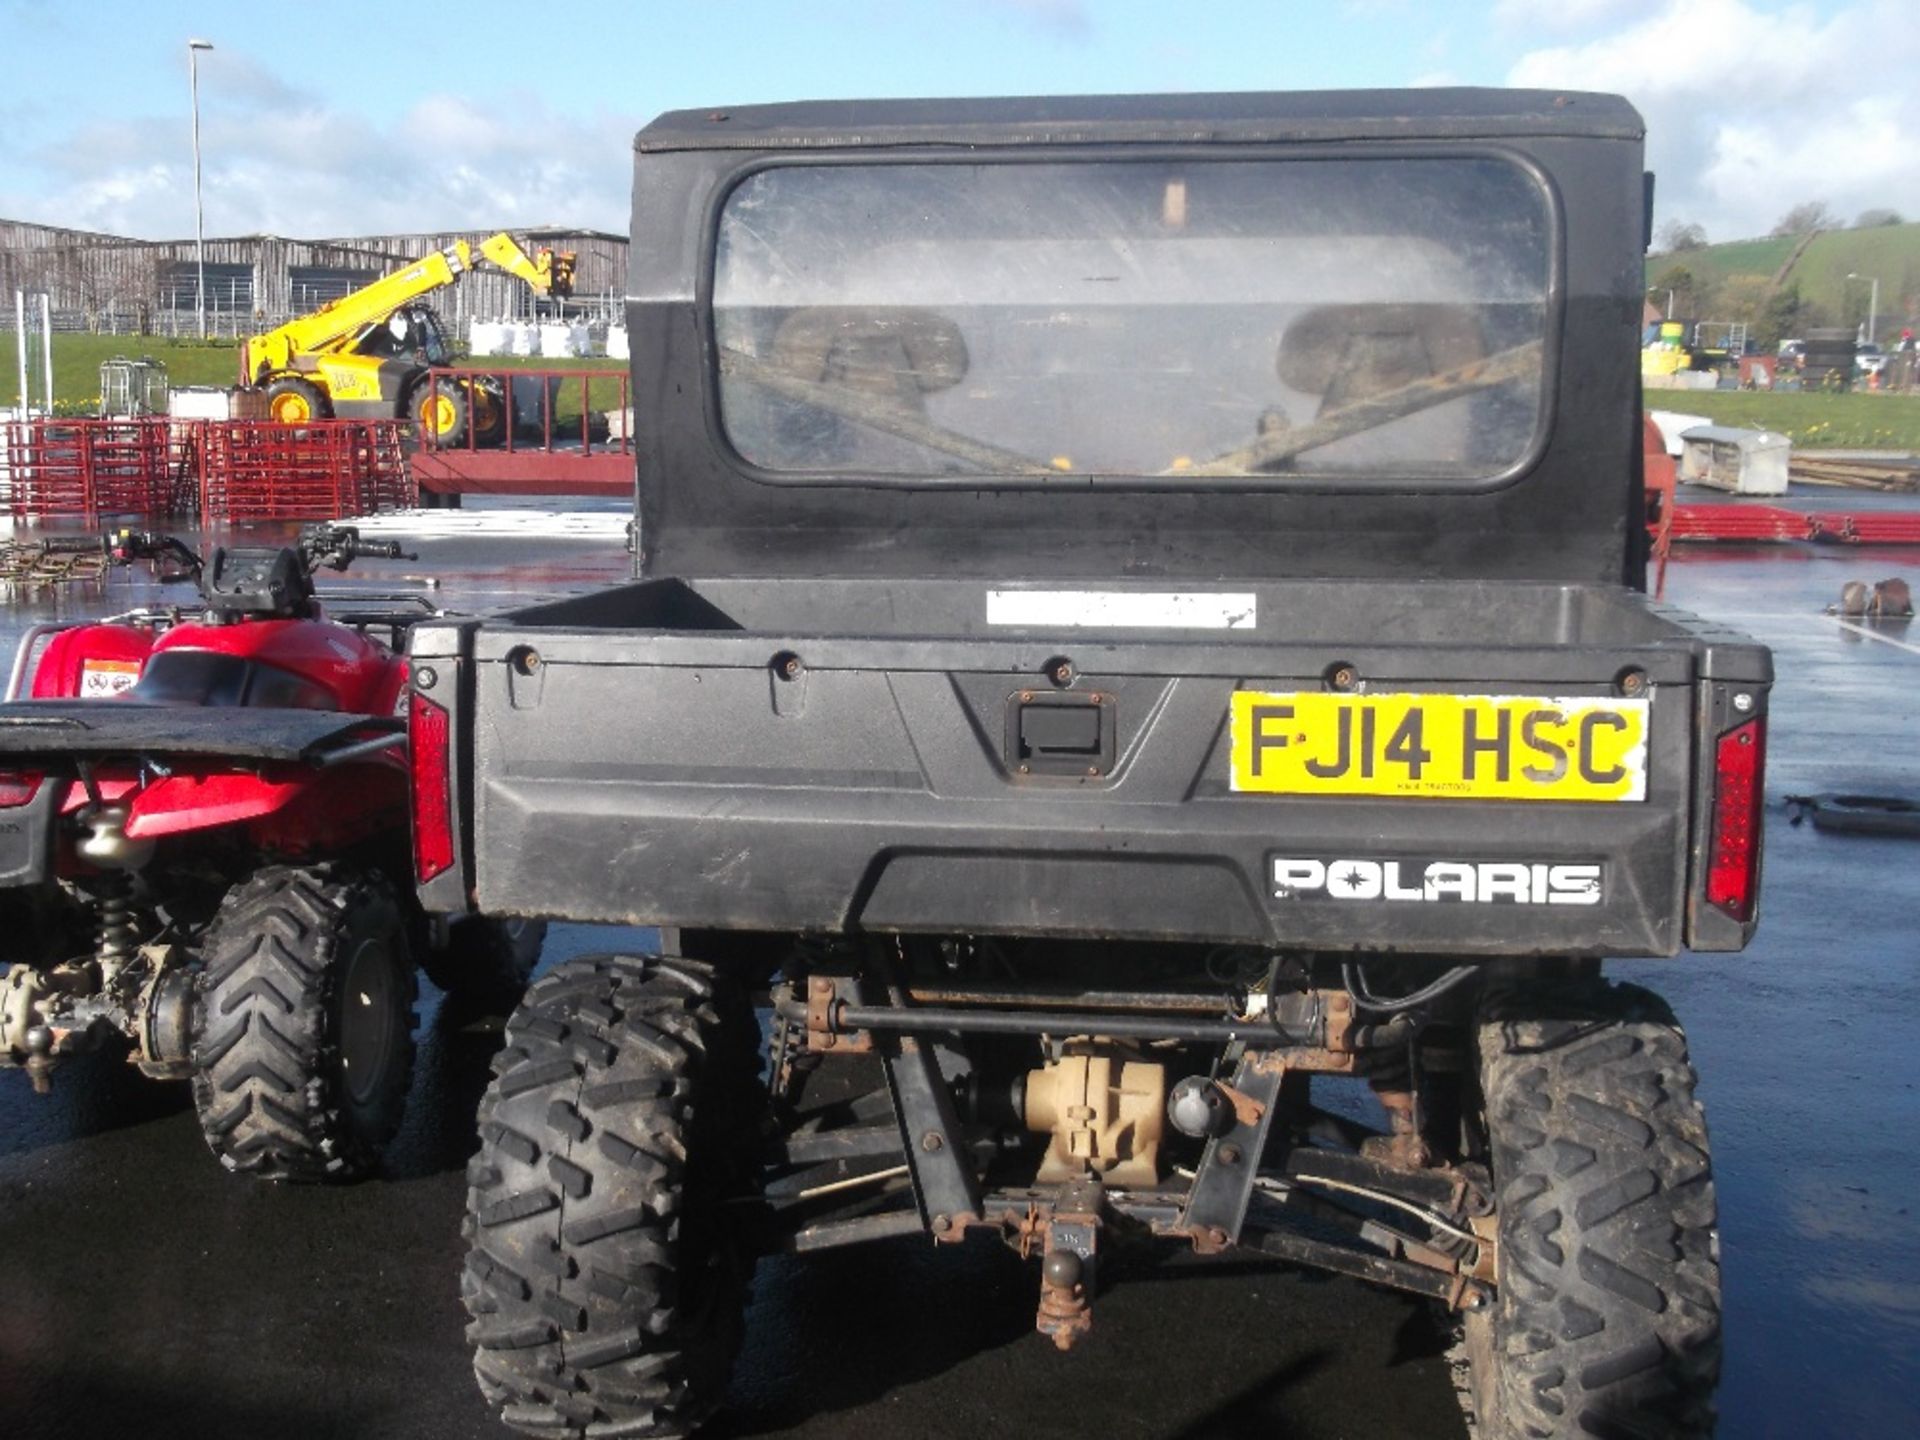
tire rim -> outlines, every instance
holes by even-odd
[[[282,423],[296,423],[311,418],[311,413],[305,397],[295,393],[284,393],[273,398],[270,404],[270,412],[274,421]]]
[[[341,979],[339,1042],[343,1083],[349,1100],[356,1106],[366,1106],[378,1096],[395,1047],[395,988],[392,965],[384,941],[367,938],[356,948]]]
[[[450,432],[456,420],[456,411],[453,401],[444,394],[435,394],[422,403],[421,413],[423,421],[432,434],[439,438]]]

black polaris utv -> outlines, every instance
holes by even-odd
[[[1654,994],[1602,978],[1604,958],[1740,949],[1755,927],[1769,653],[1645,598],[1637,336],[1648,203],[1639,115],[1604,94],[1431,91],[821,104],[668,114],[638,135],[629,310],[640,453],[633,584],[472,624],[423,624],[412,632],[417,870],[427,908],[662,926],[663,954],[578,959],[536,983],[510,1024],[472,1167],[465,1295],[481,1388],[533,1435],[685,1435],[721,1400],[753,1253],[990,1231],[1038,1262],[1037,1328],[1065,1350],[1088,1329],[1105,1252],[1136,1241],[1272,1257],[1408,1290],[1459,1316],[1482,1437],[1706,1434],[1721,1350],[1715,1207],[1704,1122],[1681,1028]]]

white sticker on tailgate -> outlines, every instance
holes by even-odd
[[[1031,627],[1231,629],[1253,629],[1256,625],[1256,597],[1253,593],[1157,592],[1076,590],[991,590],[987,592],[987,622],[991,625]]]

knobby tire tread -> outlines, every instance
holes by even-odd
[[[1639,987],[1594,983],[1520,988],[1488,999],[1479,1028],[1481,1074],[1499,1211],[1498,1295],[1477,1338],[1479,1359],[1491,1372],[1474,1380],[1478,1440],[1561,1440],[1566,1437],[1690,1440],[1712,1434],[1721,1354],[1721,1314],[1715,1199],[1705,1122],[1683,1033],[1662,1001]]]
[[[397,1129],[411,1070],[414,976],[403,948],[396,957],[406,1018],[381,1105],[369,1116],[350,1112],[336,1075],[340,1049],[330,1021],[341,942],[365,926],[384,927],[393,946],[404,945],[398,902],[386,881],[340,868],[275,865],[262,868],[230,890],[207,931],[196,995],[194,1098],[206,1143],[227,1168],[263,1179],[320,1182],[356,1179],[376,1167],[381,1150]]]
[[[621,956],[571,960],[535,983],[511,1018],[479,1116],[481,1149],[468,1170],[467,1258],[461,1284],[480,1389],[508,1425],[538,1437],[663,1437],[687,1435],[717,1407],[742,1337],[746,1281],[720,1219],[750,1168],[758,1101],[758,1029],[744,999],[708,967],[676,958]]]

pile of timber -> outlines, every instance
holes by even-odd
[[[1920,467],[1908,462],[1865,459],[1832,459],[1796,454],[1790,460],[1789,475],[1790,483],[1892,493],[1920,493]]]

